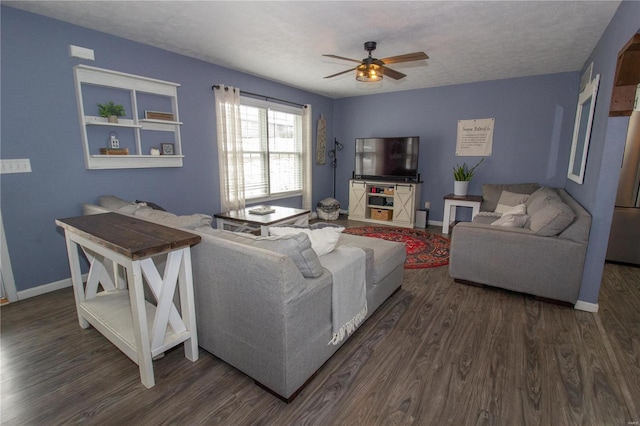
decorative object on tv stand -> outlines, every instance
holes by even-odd
[[[484,158],[482,158],[476,165],[471,168],[466,167],[468,166],[464,162],[462,166],[458,165],[453,168],[454,172],[454,196],[466,196],[468,188],[469,182],[473,176],[477,167],[483,162]]]
[[[334,138],[334,149],[330,150],[328,154],[331,159],[332,157],[331,165],[333,172],[333,196],[335,199],[336,191],[336,180],[337,158],[337,151],[340,151],[344,149],[344,145],[342,143],[338,142],[336,138]]]
[[[115,105],[113,101],[109,101],[108,103],[104,104],[97,104],[99,111],[99,116],[107,118],[108,122],[113,123],[118,123],[118,117],[126,115],[126,112],[123,105],[119,104]]]

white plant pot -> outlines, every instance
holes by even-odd
[[[466,196],[467,194],[468,189],[469,181],[454,181],[454,195],[457,196]]]

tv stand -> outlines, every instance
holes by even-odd
[[[349,220],[355,220],[411,228],[415,226],[415,213],[422,184],[415,182],[381,181],[377,180],[351,179],[349,183]]]

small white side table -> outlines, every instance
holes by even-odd
[[[105,213],[56,220],[56,224],[64,229],[79,322],[82,328],[93,326],[133,361],[138,364],[142,383],[149,389],[155,385],[152,358],[183,342],[186,358],[192,361],[198,360],[198,350],[190,250],[190,246],[199,243],[201,239],[199,235],[114,213]],[[90,264],[86,287],[83,285],[78,248],[83,250]],[[151,258],[162,254],[168,254],[163,276]],[[157,302],[154,306],[145,300],[143,286],[145,280]],[[173,298],[176,288],[180,293],[181,313],[173,303]],[[126,279],[122,274],[118,264],[126,269]],[[97,291],[100,285],[104,291]]]
[[[442,234],[448,234],[450,224],[455,221],[457,209],[457,207],[472,207],[472,218],[479,213],[480,207],[482,200],[482,196],[473,195],[461,196],[456,196],[453,194],[449,194],[444,197],[444,208]]]

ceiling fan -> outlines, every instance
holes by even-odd
[[[356,78],[358,81],[373,82],[382,80],[383,75],[390,77],[397,80],[404,78],[406,75],[400,72],[390,69],[385,65],[389,64],[421,60],[429,58],[425,52],[417,52],[380,59],[373,58],[371,52],[376,49],[377,42],[369,41],[364,43],[364,48],[368,53],[368,57],[360,61],[335,55],[323,55],[323,56],[360,63],[357,67],[352,68],[323,78],[331,78],[337,76],[356,70]]]

